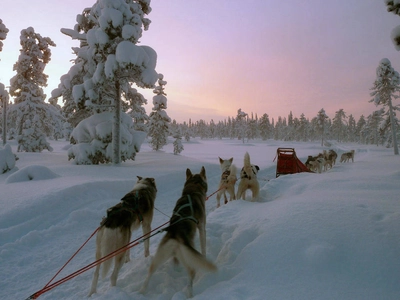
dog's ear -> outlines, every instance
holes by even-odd
[[[154,178],[149,178],[149,180],[150,180],[152,184],[156,185],[155,180]]]
[[[206,179],[206,172],[204,166],[202,166],[200,173],[201,176],[205,179]]]
[[[231,163],[233,162],[233,158],[232,156],[229,160],[230,164]]]
[[[255,165],[255,166],[258,172],[260,169],[258,165],[257,165]]]
[[[138,181],[142,180],[142,177],[141,176],[137,176],[138,180]]]
[[[190,179],[192,177],[192,173],[190,169],[188,168],[187,167],[186,174],[186,180]]]
[[[221,165],[223,163],[223,159],[219,157],[219,161]]]

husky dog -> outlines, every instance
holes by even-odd
[[[208,271],[216,271],[217,267],[211,262],[206,259],[206,231],[205,227],[206,223],[206,217],[205,204],[207,188],[207,182],[205,168],[202,167],[200,173],[193,175],[189,168],[186,171],[186,181],[181,196],[177,201],[171,218],[169,227],[166,228],[167,233],[162,239],[159,245],[156,253],[152,261],[146,278],[140,292],[144,293],[148,285],[150,278],[157,268],[169,259],[173,257],[175,261],[179,262],[186,268],[190,278],[188,289],[190,298],[193,294],[192,287],[194,278],[197,270],[202,269]],[[197,228],[199,231],[201,254],[194,247],[194,240]]]
[[[354,162],[354,158],[355,150],[351,150],[350,152],[343,153],[341,156],[340,162],[342,163],[345,162],[349,162],[350,158],[351,159],[353,163]]]
[[[248,152],[246,152],[244,156],[244,165],[242,169],[240,175],[240,180],[237,192],[237,199],[241,198],[245,201],[246,189],[250,189],[252,193],[252,201],[258,198],[259,192],[259,183],[257,179],[257,174],[260,168],[256,165],[251,164],[250,159]]]
[[[121,200],[121,202],[107,210],[107,217],[103,217],[96,239],[96,260],[100,259],[128,244],[130,240],[132,231],[138,229],[142,224],[143,236],[151,232],[151,224],[153,217],[154,206],[157,190],[154,178],[144,178],[137,176],[138,179],[132,191],[125,195]],[[118,273],[124,262],[129,261],[129,250],[114,256],[114,269],[111,276],[111,286],[115,286],[117,281]],[[112,260],[108,259],[101,264],[97,265],[94,274],[90,291],[89,296],[96,292],[100,268],[103,264],[102,275],[105,277],[112,264]],[[145,252],[144,250],[145,257],[149,256],[149,239],[146,239],[144,243]]]
[[[217,202],[217,208],[220,207],[220,199],[223,194],[224,198],[224,203],[227,204],[228,200],[226,195],[226,191],[229,194],[230,198],[229,200],[231,201],[236,199],[235,192],[235,184],[237,180],[236,174],[237,172],[236,166],[232,164],[233,158],[228,159],[224,160],[219,157],[220,165],[222,173],[219,185],[219,189],[216,196]]]
[[[318,173],[322,173],[323,170],[326,170],[326,160],[322,157],[318,157],[313,161],[309,161],[309,165],[311,166],[310,170],[311,170]]]
[[[333,160],[329,159],[325,159],[324,170],[325,171],[327,171],[333,167]]]
[[[329,149],[328,156],[326,159],[332,161],[332,165],[335,165],[337,157],[337,153],[333,150],[331,149],[330,151]]]

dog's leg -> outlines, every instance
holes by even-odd
[[[216,196],[217,204],[217,208],[221,207],[220,206],[220,201],[221,195],[220,191],[219,191]]]
[[[144,246],[144,253],[145,257],[148,257],[150,254],[149,249],[150,243],[150,239],[149,235],[151,231],[151,223],[145,222],[145,220],[143,220],[142,225],[143,236],[145,237]]]
[[[192,298],[193,296],[193,281],[196,273],[195,270],[191,268],[187,268],[188,273],[189,277],[188,290],[188,298]]]
[[[90,292],[88,296],[89,298],[92,294],[96,293],[98,280],[99,277],[100,265],[97,265],[94,273],[91,287]]]
[[[152,275],[158,268],[161,265],[165,262],[171,257],[173,256],[174,251],[176,251],[177,246],[177,242],[174,240],[169,240],[163,239],[160,244],[154,257],[149,268],[149,270],[146,278],[140,290],[142,294],[146,291],[149,281]]]
[[[224,200],[224,204],[227,204],[228,202],[227,196],[226,195],[226,191],[223,192]]]
[[[102,228],[98,231],[96,238],[96,253],[95,255],[96,261],[102,258],[101,244],[101,240],[103,236],[104,231],[104,227],[100,227]],[[96,293],[98,280],[99,278],[99,273],[101,264],[98,264],[95,269],[95,271],[93,277],[92,283],[89,295],[88,294],[89,298],[92,294]]]
[[[118,274],[125,260],[126,251],[122,253],[117,255],[114,259],[114,269],[112,273],[110,278],[111,282],[111,286],[116,286],[117,278],[118,278]]]
[[[206,256],[206,235],[205,222],[199,222],[197,227],[198,227],[199,232],[200,244],[201,248],[201,252],[203,256]]]
[[[243,186],[242,182],[240,182],[238,187],[237,194],[236,198],[239,199],[243,198],[241,199],[245,200],[245,190]]]
[[[228,192],[230,197],[230,201],[235,200],[236,200],[235,191],[234,192],[234,187],[232,187],[228,189]]]
[[[255,182],[252,188],[252,200],[253,202],[258,200],[259,194],[259,185],[257,181],[256,184]]]
[[[101,250],[101,241],[103,237],[104,231],[104,227],[101,227],[99,231],[97,232],[96,241],[96,253],[95,258],[96,256],[96,261],[102,258],[103,254]],[[99,280],[99,276],[101,263],[96,266],[96,268],[93,275],[92,285],[90,289],[89,296],[89,297],[94,294],[96,293],[97,287],[97,283]]]

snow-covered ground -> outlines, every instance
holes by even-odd
[[[153,228],[167,222],[182,189],[186,167],[197,173],[204,164],[208,176],[209,194],[217,190],[220,174],[218,156],[225,158],[234,157],[234,163],[241,169],[244,152],[249,151],[253,163],[260,166],[261,196],[259,202],[236,200],[216,209],[215,195],[207,201],[207,255],[219,268],[218,273],[199,273],[194,284],[194,299],[324,299],[372,299],[400,299],[400,157],[393,155],[393,149],[353,144],[335,144],[331,147],[340,154],[351,149],[356,149],[355,163],[337,163],[330,171],[320,174],[303,173],[275,178],[276,164],[273,160],[278,147],[294,147],[299,158],[304,162],[308,155],[315,155],[325,149],[317,143],[290,143],[274,141],[251,141],[245,144],[236,140],[196,140],[184,144],[185,150],[179,155],[173,155],[172,142],[161,151],[154,152],[145,143],[135,159],[119,166],[105,165],[94,166],[74,165],[67,160],[67,143],[63,141],[51,142],[54,152],[30,153],[17,153],[19,158],[14,169],[0,176],[0,299],[25,299],[42,288],[96,229],[107,208],[117,203],[133,186],[137,176],[155,177],[158,190]],[[152,257],[145,258],[141,244],[131,249],[131,261],[123,266],[116,287],[110,287],[109,277],[99,281],[98,293],[90,299],[186,299],[185,288],[188,278],[184,269],[167,262],[152,276],[147,292],[143,295],[139,292]],[[41,295],[38,299],[87,299],[93,273],[92,269]],[[67,266],[55,280],[70,274],[94,261],[95,243],[94,237]],[[163,233],[150,238],[150,251],[153,256]],[[138,230],[133,235],[133,239],[142,236]],[[11,143],[14,151],[17,145]]]

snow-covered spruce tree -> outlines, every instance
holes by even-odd
[[[359,143],[365,144],[365,134],[364,136],[362,132],[364,125],[365,127],[366,121],[364,115],[361,115],[359,119],[356,124],[356,133],[355,131],[356,136],[358,139]]]
[[[259,127],[261,138],[262,140],[266,140],[271,137],[271,126],[268,114],[264,113],[259,120]]]
[[[87,123],[94,125],[98,123],[96,119],[103,120],[102,124],[113,124],[112,139],[107,135],[98,136],[93,135],[88,139],[78,140],[74,138],[75,145],[70,149],[69,157],[80,157],[84,164],[93,158],[92,163],[107,162],[112,161],[118,164],[119,147],[130,150],[126,153],[121,153],[121,158],[134,159],[134,154],[140,150],[140,146],[146,135],[143,131],[141,135],[134,130],[131,122],[125,123],[128,119],[124,117],[118,117],[121,110],[135,109],[129,102],[138,99],[143,102],[144,97],[136,97],[136,90],[130,85],[134,84],[141,88],[153,88],[158,76],[155,70],[157,55],[153,49],[147,46],[137,46],[142,35],[143,30],[147,30],[151,20],[144,17],[151,12],[149,0],[98,0],[93,6],[77,17],[77,23],[73,29],[62,29],[63,33],[81,41],[81,46],[76,52],[79,65],[64,78],[62,86],[71,89],[71,94],[78,108],[84,109],[91,114],[99,114],[98,118]],[[119,140],[119,124],[132,133],[130,138]],[[71,136],[81,136],[75,132],[81,130],[76,127]],[[113,123],[103,122],[107,115]],[[113,157],[108,157],[110,146],[114,149],[111,153]],[[111,111],[115,114],[102,114]],[[73,79],[77,80],[76,84],[72,84]],[[106,155],[106,157],[99,157],[99,155]]]
[[[7,114],[7,108],[9,99],[9,95],[6,89],[5,88],[4,84],[0,83],[0,102],[1,112],[0,116],[1,120],[2,138],[3,142],[3,147],[6,143],[7,137],[7,117],[6,112]]]
[[[53,134],[53,124],[57,122],[61,122],[61,116],[55,107],[44,102],[46,96],[43,92],[42,88],[47,86],[47,81],[48,75],[43,73],[44,69],[51,59],[51,53],[50,46],[56,46],[54,42],[48,37],[43,37],[39,34],[34,32],[36,31],[31,27],[21,31],[20,42],[22,46],[18,60],[14,65],[13,70],[18,73],[10,79],[10,96],[14,97],[14,103],[10,108],[10,119],[15,125],[17,133],[18,151],[35,152],[39,152],[45,149],[52,151],[51,147],[45,137]]]
[[[182,135],[178,129],[177,131],[173,136],[175,139],[174,143],[173,141],[174,151],[174,155],[176,155],[182,152],[184,149],[182,142]]]
[[[239,108],[237,112],[235,128],[237,132],[238,136],[237,136],[240,141],[241,139],[244,144],[247,130],[247,118],[248,114],[244,112]]]
[[[346,130],[347,124],[346,120],[347,118],[346,114],[343,109],[339,109],[339,110],[335,112],[335,117],[333,118],[333,122],[331,128],[333,134],[336,138],[338,142],[343,142],[346,136]]]
[[[6,39],[7,35],[7,34],[9,31],[9,30],[5,25],[1,19],[0,20],[0,52],[2,51],[3,43],[2,41]]]
[[[0,116],[1,122],[0,124],[2,128],[2,136],[3,144],[4,146],[6,142],[7,128],[7,119],[6,115],[7,111],[7,106],[9,97],[8,93],[5,89],[4,85],[0,82],[0,102],[1,112]],[[7,27],[3,24],[2,20],[0,18],[0,52],[2,51],[3,43],[2,41],[6,39],[8,31],[9,31]]]
[[[295,127],[296,129],[296,140],[306,142],[308,139],[309,123],[307,119],[304,114],[303,112],[297,122],[297,117],[295,123],[299,122],[297,123],[299,124]]]
[[[362,134],[366,137],[366,144],[374,144],[378,146],[381,140],[380,135],[380,124],[383,118],[382,116],[384,112],[383,109],[382,109],[375,111],[367,117],[366,125],[363,128]]]
[[[357,140],[356,133],[356,123],[355,119],[351,113],[348,118],[348,123],[347,136],[348,136],[347,140],[350,142],[354,142]]]
[[[156,94],[153,98],[153,107],[149,117],[149,129],[148,136],[151,138],[150,143],[153,150],[160,150],[163,146],[167,145],[167,139],[169,132],[169,124],[171,121],[170,117],[166,113],[165,109],[167,109],[167,101],[166,94],[164,91],[164,86],[168,83],[163,80],[163,75],[159,73],[158,86],[152,92]]]
[[[395,14],[400,16],[400,2],[397,0],[384,0],[385,3],[387,7],[387,11]],[[400,26],[398,26],[394,28],[391,33],[391,38],[396,50],[400,51]]]
[[[399,110],[400,109],[392,104],[392,98],[395,98],[395,92],[400,91],[400,77],[398,72],[393,69],[390,62],[386,57],[380,61],[378,68],[376,70],[376,75],[377,77],[371,89],[372,91],[370,95],[373,97],[369,102],[373,102],[376,106],[381,105],[388,108],[387,114],[389,119],[387,120],[390,124],[391,133],[392,137],[392,141],[394,149],[394,154],[398,155],[399,153],[397,141],[397,133],[399,129],[397,125],[398,121],[396,118],[395,110]]]
[[[326,114],[324,109],[322,107],[320,111],[318,111],[317,116],[318,132],[320,133],[321,139],[321,146],[325,145],[324,144],[325,132],[326,125],[326,121],[328,118],[328,116]]]

